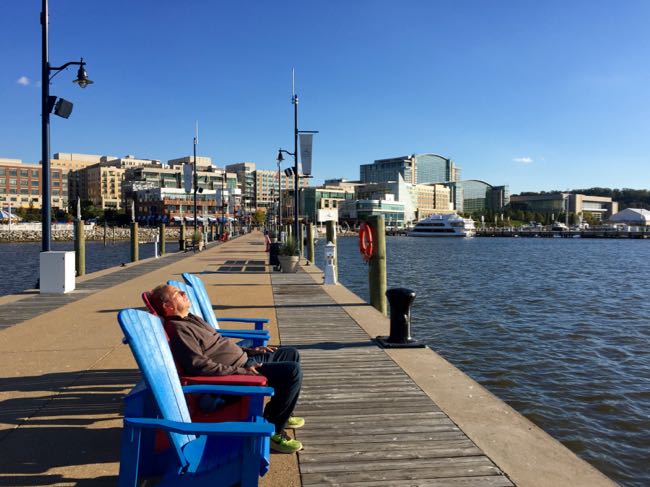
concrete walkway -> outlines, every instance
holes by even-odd
[[[272,455],[271,472],[260,481],[262,486],[335,485],[393,485],[396,475],[406,485],[451,485],[448,478],[457,475],[456,485],[473,485],[481,476],[489,485],[582,486],[613,485],[612,482],[429,349],[380,351],[368,338],[388,332],[388,320],[342,286],[321,286],[322,273],[311,265],[294,276],[271,274],[259,264],[267,258],[260,232],[193,254],[175,255],[85,277],[80,289],[48,310],[38,306],[39,296],[0,297],[0,314],[3,328],[0,333],[0,485],[115,485],[118,468],[121,425],[121,397],[140,378],[128,347],[122,344],[115,313],[125,307],[142,308],[139,293],[186,271],[201,274],[218,315],[271,318],[272,343],[298,344],[303,349],[306,376],[304,394],[299,406],[310,422],[296,434],[305,442],[305,451],[297,455]],[[402,445],[395,451],[368,448],[354,439],[362,434],[354,423],[367,420],[340,405],[355,401],[354,376],[359,376],[358,388],[375,397],[364,400],[371,406],[383,396],[400,404],[400,412],[373,410],[374,415],[428,412],[421,433],[439,429],[452,433],[460,443],[441,445],[425,444],[425,456]],[[371,354],[354,365],[359,371],[327,376],[321,369],[339,359],[336,353],[363,350]],[[481,471],[479,476],[471,472],[472,466],[465,465],[465,476],[445,473],[445,462],[458,457],[471,459]],[[373,369],[397,390],[377,394],[367,382]],[[404,475],[400,456],[422,468],[419,477]],[[437,459],[439,469],[434,476],[423,462],[424,457]],[[370,422],[375,434],[382,435],[383,424],[377,415]],[[400,433],[391,426],[384,431],[392,438]],[[402,409],[405,396],[416,411]],[[319,311],[325,319],[318,319],[307,310]],[[35,309],[26,300],[32,300],[39,312],[29,315]],[[355,474],[354,479],[345,477],[347,471]],[[23,310],[12,319],[12,310]],[[102,287],[100,277],[111,285]],[[346,456],[358,458],[350,464]],[[349,353],[342,358],[355,361]]]

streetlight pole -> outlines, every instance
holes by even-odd
[[[281,191],[281,174],[280,170],[281,160],[277,160],[278,170],[278,197],[277,218],[278,232],[279,234],[282,224],[282,214]]]
[[[222,211],[222,235],[225,235],[225,214],[226,210],[224,192],[225,194],[225,189],[226,171],[225,167],[224,167],[222,175],[221,201]]]
[[[196,134],[193,140],[193,197],[194,199],[193,204],[194,232],[192,238],[192,242],[196,238],[197,230],[197,189],[198,184],[197,163],[197,158],[196,153],[198,141],[198,124],[197,122]],[[196,245],[195,248],[196,251]]]
[[[42,117],[41,124],[42,146],[41,162],[42,166],[41,174],[42,194],[42,251],[47,252],[51,250],[51,204],[50,187],[51,183],[50,168],[50,112],[53,108],[56,97],[51,97],[49,87],[51,79],[61,71],[72,65],[80,66],[76,78],[73,82],[84,88],[93,82],[87,78],[83,58],[78,62],[70,62],[58,67],[51,67],[49,63],[49,54],[48,27],[49,17],[48,0],[42,0],[42,9],[40,19],[42,27],[42,61],[41,66],[42,70],[42,98],[41,103]],[[55,73],[50,77],[51,72]]]
[[[298,96],[295,92],[293,95],[292,101],[294,108],[294,154],[293,152],[294,160],[294,233],[293,231],[294,239],[298,242],[302,242],[302,237],[300,234],[300,224],[298,220],[299,216],[299,196],[298,198],[299,180],[300,176],[298,170],[298,114]]]

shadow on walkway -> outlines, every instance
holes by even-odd
[[[95,477],[102,467],[97,468],[97,464],[109,464],[119,462],[122,398],[140,377],[139,372],[132,369],[110,369],[47,374],[40,376],[8,378],[0,380],[0,391],[3,397],[10,396],[12,391],[32,394],[17,398],[9,398],[0,402],[0,421],[6,429],[0,433],[0,485],[48,485],[61,484],[82,486],[99,485],[115,485],[117,479],[112,476]],[[63,477],[59,472],[47,472],[64,468],[76,477],[92,465],[93,479]],[[105,470],[114,470],[112,465]]]

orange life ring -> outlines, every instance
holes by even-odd
[[[366,262],[372,257],[373,251],[373,241],[371,227],[366,222],[362,222],[360,226],[359,233],[359,249],[361,253],[363,258]]]

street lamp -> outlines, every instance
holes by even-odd
[[[43,0],[41,16],[42,34],[42,98],[41,102],[42,112],[42,122],[41,126],[42,138],[42,252],[49,252],[51,248],[51,205],[50,186],[51,182],[50,173],[50,113],[54,107],[57,98],[50,95],[49,89],[50,81],[63,70],[72,65],[79,66],[77,77],[73,82],[83,88],[93,83],[88,77],[84,67],[86,63],[82,59],[78,62],[68,62],[59,67],[50,66],[48,50],[48,0]],[[66,102],[68,106],[67,111],[68,117],[72,107],[70,103]],[[62,103],[60,98],[58,106]],[[68,118],[64,113],[63,117]]]
[[[278,224],[280,228],[282,224],[282,201],[281,196],[282,186],[281,182],[282,182],[281,176],[280,165],[284,160],[283,153],[290,155],[295,157],[295,154],[280,148],[278,150],[278,154],[276,159],[278,166],[278,189],[279,193],[278,200]]]

